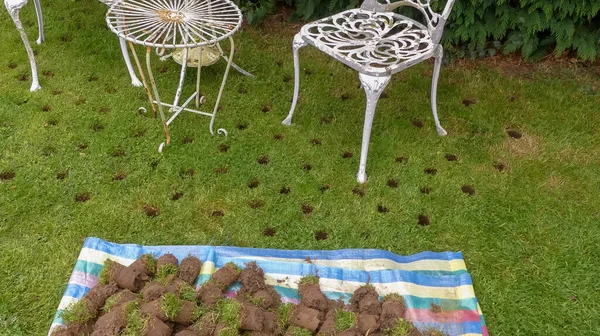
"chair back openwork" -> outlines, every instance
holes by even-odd
[[[442,35],[445,23],[449,16],[453,6],[456,0],[448,0],[442,14],[437,14],[431,7],[431,2],[434,0],[402,0],[398,1],[390,0],[365,0],[360,8],[366,10],[377,12],[391,12],[400,7],[405,6],[412,7],[420,11],[424,15],[428,30],[432,39],[433,43],[438,44]]]

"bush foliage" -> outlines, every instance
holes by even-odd
[[[519,51],[526,60],[538,60],[552,52],[558,56],[567,51],[573,52],[582,60],[600,59],[600,0],[457,0],[446,27],[443,42],[448,50],[453,50],[458,57],[474,57],[492,56],[499,51],[507,54]],[[294,19],[310,20],[347,9],[360,7],[362,0],[285,0],[287,5],[295,7]],[[247,21],[251,24],[258,24],[275,9],[275,0],[235,0],[245,13]],[[431,0],[432,7],[439,13],[445,5],[446,0]]]

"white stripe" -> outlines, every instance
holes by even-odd
[[[82,260],[99,264],[104,264],[106,259],[110,259],[119,263],[125,266],[128,266],[136,260],[134,259],[130,259],[121,257],[104,252],[93,249],[87,248],[83,248],[79,256],[78,260]]]

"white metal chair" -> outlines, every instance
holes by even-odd
[[[449,16],[455,0],[448,0],[442,14],[435,13],[430,6],[431,0],[403,0],[395,2],[387,0],[383,3],[373,0],[365,0],[359,9],[353,9],[304,25],[299,33],[295,35],[293,42],[294,69],[295,73],[294,94],[291,109],[283,124],[290,125],[298,99],[299,83],[299,59],[298,52],[300,48],[310,44],[341,62],[358,71],[360,81],[366,93],[367,97],[360,163],[357,178],[359,183],[367,182],[366,165],[369,142],[373,119],[377,102],[392,75],[407,68],[430,58],[435,58],[431,92],[431,105],[438,134],[443,136],[447,134],[440,124],[437,114],[436,99],[437,86],[443,54],[443,47],[439,44],[445,23]],[[410,18],[392,12],[402,6],[414,7],[424,15],[426,26]]]
[[[30,63],[32,74],[32,84],[30,88],[31,92],[41,89],[38,78],[36,62],[35,59],[34,54],[23,26],[20,20],[20,10],[27,4],[28,0],[4,0],[4,3],[7,10],[15,24],[20,34],[26,49]],[[39,34],[37,41],[40,45],[44,40],[44,32],[42,10],[39,0],[34,0],[38,24]]]

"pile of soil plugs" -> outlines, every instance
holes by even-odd
[[[355,290],[349,304],[327,298],[319,288],[319,277],[309,276],[300,279],[298,290],[301,299],[299,305],[281,304],[281,297],[273,287],[265,283],[264,272],[255,262],[247,263],[243,270],[233,263],[228,263],[214,273],[209,281],[195,289],[194,284],[200,272],[202,262],[194,256],[188,256],[179,263],[175,256],[167,253],[156,260],[150,255],[143,255],[128,267],[110,260],[105,263],[99,277],[99,283],[79,300],[60,313],[65,325],[55,329],[51,336],[134,336],[233,336],[238,335],[261,336],[328,336],[332,335],[349,336],[369,335],[402,336],[436,336],[444,334],[436,330],[418,331],[411,322],[403,319],[405,308],[404,299],[398,294],[386,295],[381,302],[374,286],[366,285]],[[224,298],[224,291],[236,281],[242,285],[235,298]]]

